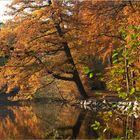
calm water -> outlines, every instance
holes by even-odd
[[[55,139],[57,138],[62,139],[89,139],[94,139],[99,138],[106,139],[119,138],[117,139],[132,138],[140,138],[140,118],[136,118],[133,116],[131,116],[116,114],[110,111],[98,111],[96,110],[88,111],[68,105],[65,105],[53,103],[48,104],[46,103],[36,103],[26,106],[6,106],[0,107],[0,139],[38,139],[42,138]]]

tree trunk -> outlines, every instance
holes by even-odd
[[[131,70],[131,84],[132,88],[135,88],[135,74],[133,70]]]
[[[73,75],[74,82],[75,82],[78,89],[80,93],[82,99],[84,99],[88,97],[85,90],[79,75],[79,73],[77,69],[72,56],[71,53],[70,49],[67,42],[63,42],[62,44],[64,48],[65,53],[67,57],[68,61],[71,65],[73,65],[74,70]],[[63,37],[63,33],[59,24],[55,24],[57,25],[55,26],[60,37]]]
[[[128,61],[126,58],[126,55],[125,58],[125,73],[126,85],[126,89],[129,94],[130,88],[130,83],[129,74]],[[124,50],[126,54],[127,49],[125,45],[125,50]]]

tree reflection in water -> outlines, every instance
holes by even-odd
[[[119,115],[114,113],[110,111],[95,111],[97,110],[92,111],[88,111],[70,106],[71,105],[64,105],[52,103],[48,104],[44,103],[35,103],[28,106],[6,106],[0,108],[0,137],[3,139],[15,138],[16,139],[32,139],[49,138],[78,139],[93,139],[100,138],[104,139],[121,138],[128,139],[136,138],[140,138],[140,127],[139,118],[134,118],[134,116],[123,115]],[[100,128],[95,130],[91,126],[95,121],[100,122]]]
[[[36,138],[41,137],[42,134],[41,133],[38,126],[39,122],[37,118],[33,112],[32,111],[32,107],[25,106],[23,107],[1,107],[0,120],[1,121],[0,126],[0,136],[2,139],[17,138],[15,139],[26,138]]]

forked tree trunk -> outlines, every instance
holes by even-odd
[[[82,99],[84,99],[88,97],[85,90],[79,75],[79,73],[77,69],[72,56],[71,53],[70,49],[67,42],[63,42],[62,44],[64,48],[65,53],[67,57],[68,61],[73,67],[74,68],[73,75],[73,79],[76,84],[77,87],[80,93]],[[63,37],[63,33],[59,24],[55,24],[57,25],[55,26],[58,33],[60,37]]]
[[[73,75],[73,81],[75,82],[78,89],[80,93],[82,99],[86,99],[88,97],[85,90],[79,75],[78,71],[76,67],[72,56],[71,53],[70,49],[67,42],[63,42],[63,44],[62,44],[64,48],[65,53],[70,64],[73,65],[74,70]],[[59,36],[63,38],[63,33],[61,29],[60,24],[55,24],[55,27],[57,31]],[[52,5],[53,7],[54,1],[52,0],[48,0],[48,6],[51,6]]]

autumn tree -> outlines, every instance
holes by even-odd
[[[16,34],[15,41],[13,46],[7,48],[11,50],[10,53],[10,58],[7,64],[3,68],[3,72],[9,71],[12,73],[12,77],[15,77],[21,79],[29,79],[33,74],[41,73],[38,75],[45,75],[43,74],[49,75],[54,79],[58,79],[66,81],[71,81],[75,82],[78,89],[82,98],[86,98],[87,96],[86,92],[83,85],[72,53],[75,48],[70,44],[72,36],[76,36],[74,26],[79,23],[74,22],[76,16],[74,16],[74,10],[75,2],[67,1],[54,1],[51,3],[50,1],[46,2],[45,0],[39,1],[32,1],[14,0],[11,5],[12,12],[15,16],[15,21],[14,19],[10,26],[15,25],[12,32]]]
[[[135,18],[138,17],[139,9],[139,3],[136,1],[124,1],[120,0],[110,1],[94,1],[90,0],[92,1],[83,1],[82,7],[80,15],[81,15],[81,20],[88,25],[88,27],[86,31],[85,29],[86,34],[83,33],[81,36],[83,35],[85,37],[81,38],[83,37],[80,38],[83,39],[85,44],[87,44],[87,43],[91,45],[91,49],[90,52],[96,52],[97,55],[101,54],[101,57],[105,59],[110,55],[111,57],[111,50],[113,50],[119,43],[117,42],[121,42],[124,40],[123,39],[119,31],[120,27],[124,27],[129,26],[132,22],[132,24],[138,25],[138,19],[136,22]],[[131,21],[131,23],[130,24],[130,19]]]
[[[83,98],[87,97],[83,82],[82,68],[88,66],[92,69],[90,73],[93,71],[97,72],[101,71],[102,72],[105,66],[111,67],[113,61],[112,56],[115,50],[125,43],[125,41],[120,31],[121,27],[126,28],[132,25],[136,26],[139,25],[139,18],[135,20],[139,15],[139,3],[135,1],[124,1],[120,0],[110,1],[92,1],[94,0],[84,1],[77,0],[71,1],[64,0],[56,1],[58,0],[47,1],[43,0],[39,1],[34,0],[32,1],[14,0],[9,8],[13,9],[9,12],[14,15],[14,19],[1,31],[1,53],[9,57],[6,62],[1,71],[8,82],[24,85],[28,89],[29,86],[23,81],[34,81],[36,85],[43,85],[42,82],[41,77],[46,76],[48,80],[43,83],[51,84],[57,79],[64,81],[68,81],[76,83],[77,87]],[[94,73],[90,75],[91,79],[95,77]],[[104,62],[103,66],[98,66]],[[9,45],[6,41],[10,40]]]
[[[92,1],[83,1],[82,7],[80,11],[80,15],[82,23],[86,24],[87,26],[86,30],[82,33],[80,35],[80,39],[82,40],[83,46],[86,46],[88,43],[88,47],[83,48],[85,51],[83,55],[84,57],[84,54],[88,56],[89,56],[86,64],[93,72],[94,76],[95,72],[99,72],[99,67],[102,69],[102,72],[106,72],[103,69],[107,66],[112,66],[113,58],[112,60],[113,51],[120,47],[121,45],[125,43],[125,40],[122,33],[122,32],[119,31],[123,28],[127,30],[129,27],[134,26],[138,26],[140,22],[138,16],[139,18],[139,14],[140,8],[139,2],[131,0],[129,1],[116,0],[114,1],[94,1],[90,0]],[[96,63],[99,59],[99,61],[101,60],[105,67],[100,66],[98,65],[96,68]]]

